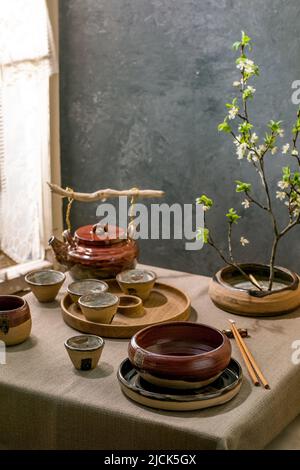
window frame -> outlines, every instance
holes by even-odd
[[[60,155],[59,98],[59,74],[57,73],[50,77],[49,91],[50,129],[50,160],[51,182],[61,185]],[[29,272],[36,269],[50,268],[54,262],[52,251],[46,244],[45,239],[45,250],[44,259],[17,264],[6,268],[0,269],[0,293],[12,293],[22,289],[25,285],[24,276]],[[43,203],[47,211],[45,219],[45,233],[54,235],[60,237],[63,229],[62,210],[62,200],[50,192],[49,187],[45,184],[43,195]],[[46,0],[53,34],[53,38],[57,59],[59,54],[59,0]]]

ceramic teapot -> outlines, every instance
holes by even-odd
[[[71,274],[74,279],[96,278],[101,279],[106,279],[115,277],[119,272],[135,267],[138,254],[138,247],[136,242],[127,236],[122,228],[111,225],[104,225],[100,224],[83,226],[76,230],[74,236],[67,230],[63,232],[64,241],[57,240],[54,236],[50,238],[49,242],[56,256],[57,261],[69,269]]]

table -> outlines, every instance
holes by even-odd
[[[18,346],[7,348],[7,364],[0,366],[0,448],[17,449],[104,449],[108,450],[129,449],[262,449],[300,413],[300,368],[291,362],[293,340],[300,339],[300,310],[282,317],[261,319],[234,316],[221,311],[213,305],[207,294],[209,278],[153,267],[161,280],[185,290],[191,298],[193,308],[191,320],[210,324],[221,329],[228,328],[227,318],[234,317],[239,327],[248,327],[251,337],[247,341],[270,383],[271,391],[252,385],[233,340],[233,356],[242,363],[245,376],[239,395],[230,402],[215,408],[194,412],[162,412],[142,407],[130,401],[121,393],[116,376],[119,364],[127,355],[127,340],[113,340],[107,339],[99,367],[93,371],[83,372],[74,369],[64,348],[64,340],[75,332],[63,322],[58,302],[65,291],[60,294],[57,302],[42,305],[37,302],[32,294],[28,294],[27,299],[31,307],[33,322],[32,334],[29,340]]]

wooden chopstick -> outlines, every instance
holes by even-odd
[[[241,342],[240,344],[239,338],[236,333],[236,329],[235,329],[233,324],[231,324],[231,328],[232,332],[240,351],[244,361],[248,370],[248,372],[255,386],[259,386],[260,385],[259,381],[251,364],[243,348]]]
[[[228,320],[231,324],[232,331],[236,340],[241,351],[241,353],[243,349],[243,351],[251,365],[255,373],[261,382],[265,389],[270,389],[270,387],[266,379],[262,373],[255,360],[252,354],[245,343],[238,330],[235,325],[235,322],[232,320]]]

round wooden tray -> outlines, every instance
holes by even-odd
[[[171,321],[185,321],[189,318],[191,302],[187,295],[183,291],[163,283],[157,282],[154,287],[148,300],[144,302],[144,315],[137,318],[130,318],[118,312],[114,317],[111,324],[105,324],[88,321],[82,314],[80,308],[72,302],[71,297],[67,294],[62,298],[61,305],[63,318],[66,323],[73,328],[81,332],[112,338],[130,338],[138,331],[153,324]],[[108,280],[109,292],[121,295],[122,293],[116,280]]]

